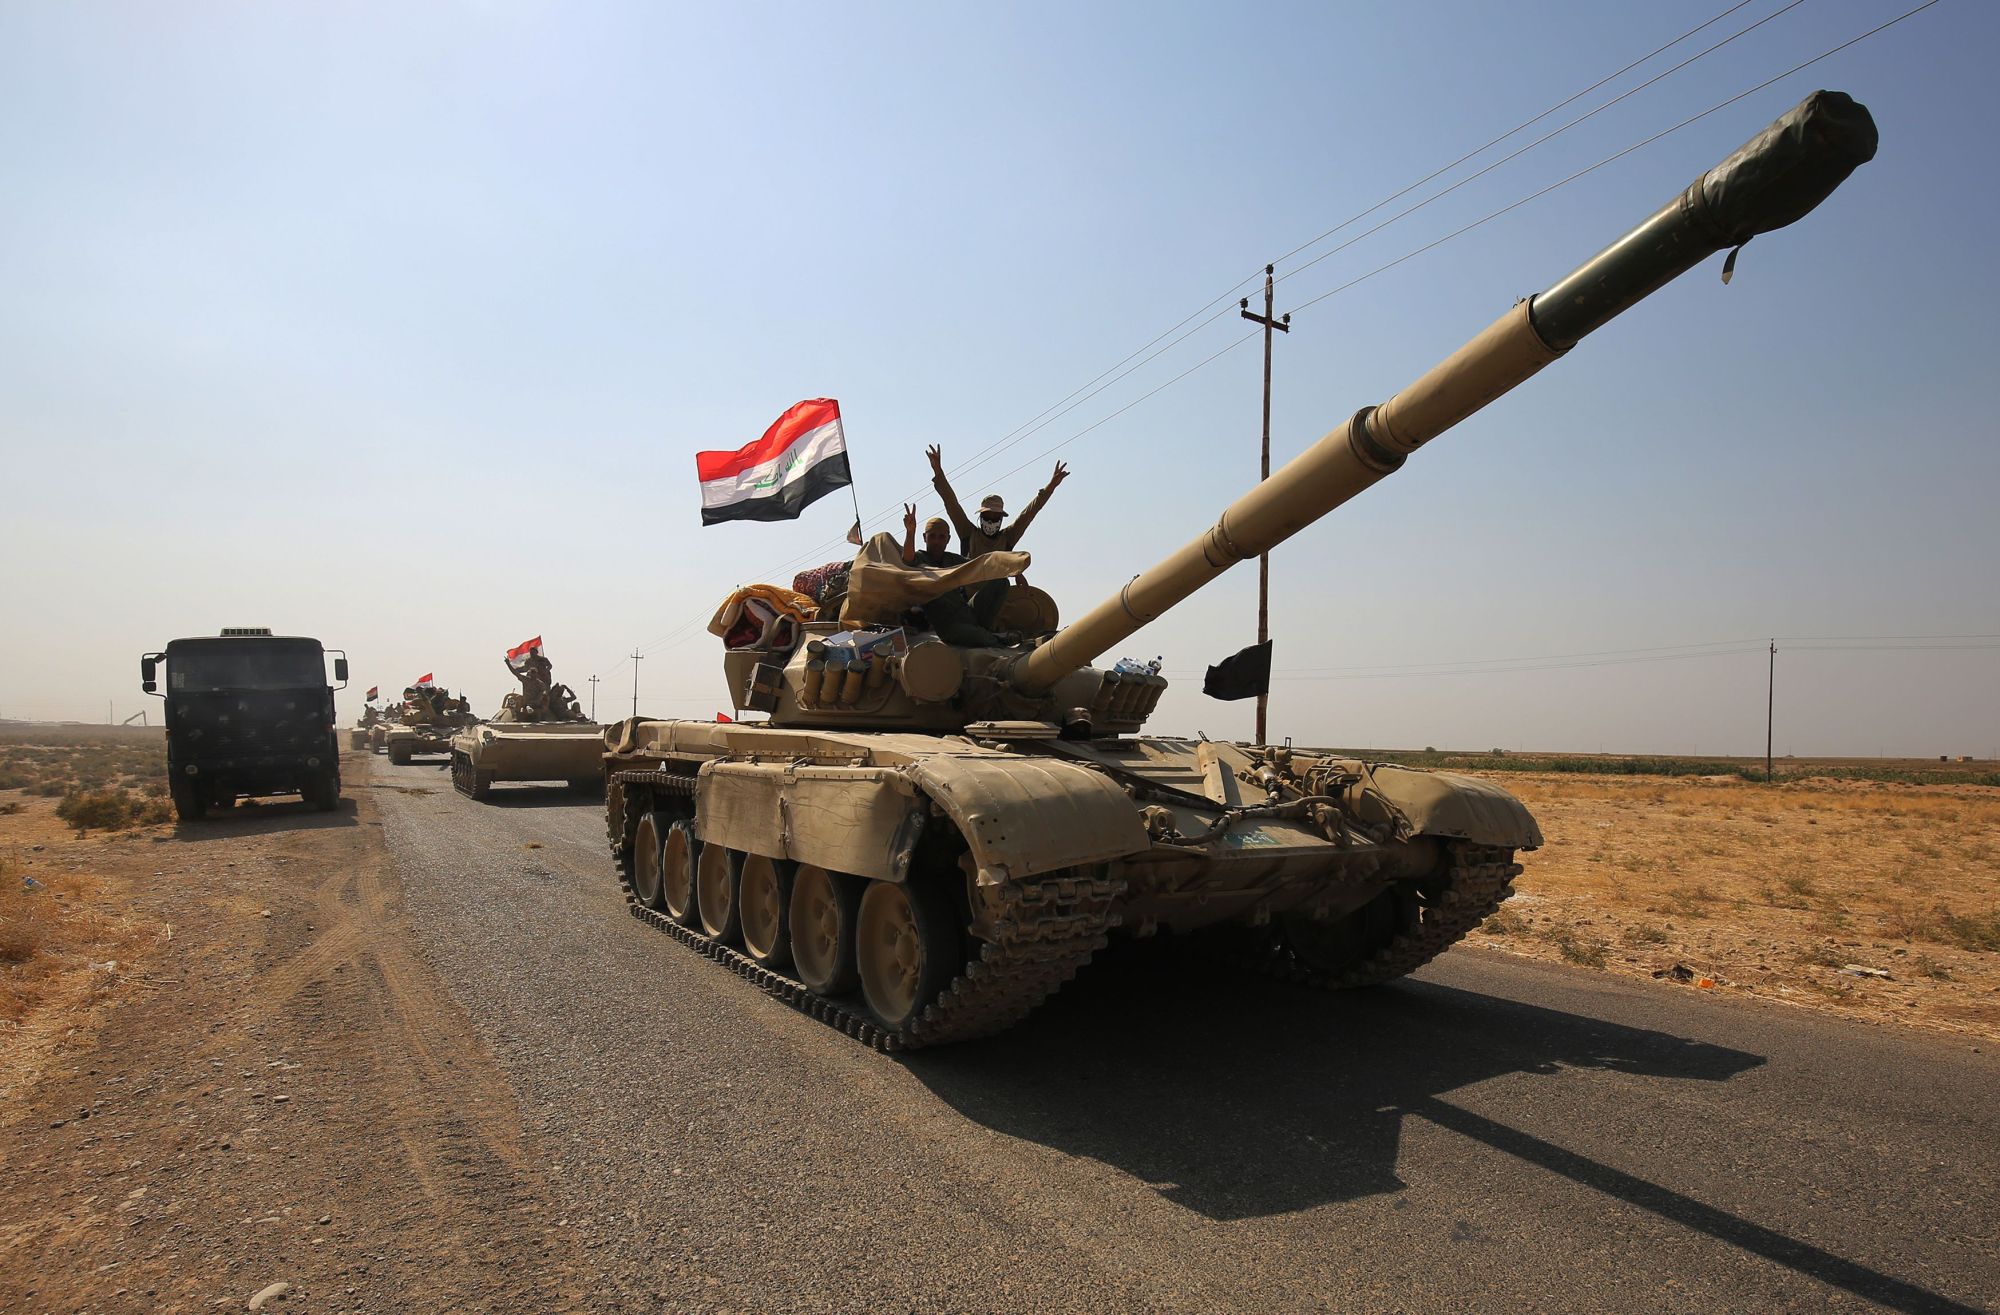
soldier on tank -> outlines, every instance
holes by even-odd
[[[508,669],[521,683],[522,689],[520,696],[530,719],[548,716],[551,709],[552,665],[542,653],[535,651],[528,654],[517,668],[511,660],[507,662]]]
[[[944,472],[940,445],[931,445],[925,450],[933,471],[933,484],[944,504],[952,526],[959,536],[960,550],[967,560],[995,551],[1013,551],[1034,519],[1069,473],[1065,463],[1057,461],[1051,480],[1037,494],[1018,518],[1009,525],[1003,498],[997,493],[987,495],[981,502],[979,517],[976,523],[967,516]]]
[[[1008,582],[1003,579],[984,582],[969,598],[966,589],[954,589],[923,604],[920,610],[931,630],[947,643],[972,647],[993,646],[1001,642],[990,628],[1005,597]],[[903,562],[942,570],[963,563],[968,557],[949,549],[951,526],[942,518],[933,517],[924,524],[922,549],[916,546],[917,513],[914,504],[905,504]]]

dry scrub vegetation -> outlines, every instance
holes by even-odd
[[[1515,897],[1487,922],[1474,942],[1627,974],[1659,975],[1680,966],[1716,989],[1811,1004],[1847,1014],[2000,1037],[2000,788],[1978,785],[1922,785],[1822,779],[1764,785],[1731,778],[1625,777],[1509,773],[1499,782],[1527,802],[1543,828],[1548,844],[1525,858]]]
[[[174,816],[167,795],[163,747],[159,736],[142,731],[109,737],[114,728],[60,728],[45,728],[38,734],[24,728],[10,728],[0,743],[0,792],[19,790],[27,798],[58,798],[57,815],[77,830],[115,830],[167,822]],[[19,813],[25,800],[10,796],[0,806],[0,816]]]
[[[153,930],[133,913],[108,873],[131,866],[130,844],[148,833],[162,835],[172,810],[165,802],[163,749],[157,735],[76,744],[70,728],[46,728],[39,740],[10,727],[0,742],[0,1092],[11,1090],[38,1066],[39,1056],[61,1035],[88,1024],[93,1008],[110,997],[129,968],[130,956],[152,942]]]

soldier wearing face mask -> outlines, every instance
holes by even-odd
[[[933,483],[942,500],[953,527],[957,532],[961,551],[969,560],[990,552],[1014,550],[1030,524],[1068,474],[1065,463],[1057,462],[1051,479],[1012,523],[1008,523],[1003,498],[998,494],[990,494],[982,500],[977,523],[968,518],[945,475],[940,446],[932,445],[925,450],[933,471]]]

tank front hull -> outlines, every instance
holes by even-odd
[[[405,760],[413,757],[450,754],[454,731],[448,727],[403,727],[391,728],[386,734],[385,747],[392,759]]]

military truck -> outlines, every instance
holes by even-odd
[[[333,650],[333,687],[326,680],[326,650],[316,638],[273,635],[269,628],[225,628],[218,636],[175,639],[164,650],[141,656],[142,691],[164,697],[170,796],[181,821],[200,820],[209,808],[230,809],[239,797],[295,793],[319,810],[335,810],[340,796],[339,755],[333,692],[347,683],[347,660],[341,650]],[[160,664],[165,663],[165,690],[160,690]]]
[[[1018,574],[1024,554],[934,573],[904,565],[892,537],[879,534],[855,561],[840,624],[813,622],[791,652],[728,651],[723,658],[737,705],[767,715],[762,723],[629,720],[607,735],[609,843],[634,914],[797,1008],[881,1049],[905,1049],[979,1037],[1011,1025],[1067,981],[1113,933],[1201,932],[1249,966],[1330,989],[1384,983],[1418,968],[1467,934],[1508,897],[1518,854],[1543,840],[1530,812],[1498,786],[1476,779],[1264,745],[1242,746],[1145,734],[1167,682],[1146,668],[1102,671],[1091,663],[1238,562],[1255,560],[1399,468],[1424,445],[1561,357],[1588,334],[1702,260],[1804,217],[1876,150],[1876,130],[1867,110],[1838,92],[1811,96],[1590,261],[1497,321],[1382,405],[1365,407],[1222,511],[1213,525],[1062,630],[1018,644],[955,646],[923,631],[905,609],[948,587]]]

